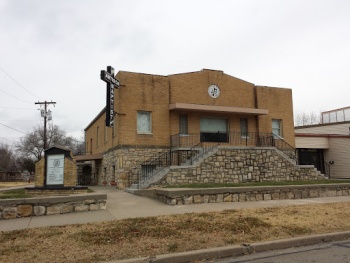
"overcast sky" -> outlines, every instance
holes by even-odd
[[[11,143],[43,123],[38,106],[33,103],[40,101],[55,101],[56,107],[50,106],[54,123],[76,138],[82,138],[84,129],[105,105],[106,84],[100,80],[100,71],[110,65],[118,70],[164,75],[196,71],[204,68],[221,70],[228,74],[258,85],[291,88],[293,92],[294,112],[318,112],[349,106],[350,82],[350,0],[244,0],[240,1],[172,0],[61,0],[57,1],[39,0],[0,0],[0,142]]]

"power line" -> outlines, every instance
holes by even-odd
[[[0,125],[2,125],[8,128],[21,133],[23,134],[27,134],[24,132],[23,132],[11,127],[4,124],[0,123]]]
[[[14,109],[27,110],[35,110],[36,112],[37,109],[21,108],[13,107],[0,107],[1,108],[3,108],[6,109],[4,108],[9,109]]]
[[[14,98],[22,101],[27,103],[31,103],[33,102],[26,101],[22,99],[8,93],[2,90],[0,90],[2,92],[8,95],[9,96],[13,97]]]
[[[0,66],[0,70],[4,73],[14,82],[19,86],[30,94],[39,99],[42,99],[27,89],[22,85],[19,83],[9,74],[1,67]]]

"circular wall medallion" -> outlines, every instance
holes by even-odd
[[[213,84],[209,86],[208,89],[208,94],[213,98],[218,98],[220,94],[220,90],[218,86],[214,84]]]

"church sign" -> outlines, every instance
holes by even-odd
[[[57,154],[55,155],[48,155],[47,158],[47,170],[46,181],[46,185],[63,185],[64,183],[64,158],[65,158],[64,154]]]
[[[106,114],[106,126],[111,127],[115,126],[114,125],[114,88],[118,88],[120,87],[119,80],[114,77],[114,68],[108,65],[107,70],[108,71],[102,70],[101,73],[100,78],[107,83],[107,85]]]

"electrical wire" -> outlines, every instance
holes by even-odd
[[[0,91],[8,95],[9,96],[10,96],[21,101],[28,103],[33,103],[28,101],[27,101],[17,97],[6,92],[0,89]]]
[[[27,133],[23,132],[11,127],[4,124],[0,123],[0,125],[2,125],[8,128],[23,134],[25,134]]]
[[[36,95],[27,89],[22,85],[18,82],[8,73],[1,67],[0,66],[0,70],[5,74],[14,82],[19,86],[30,94],[39,99],[42,100],[39,96]]]

